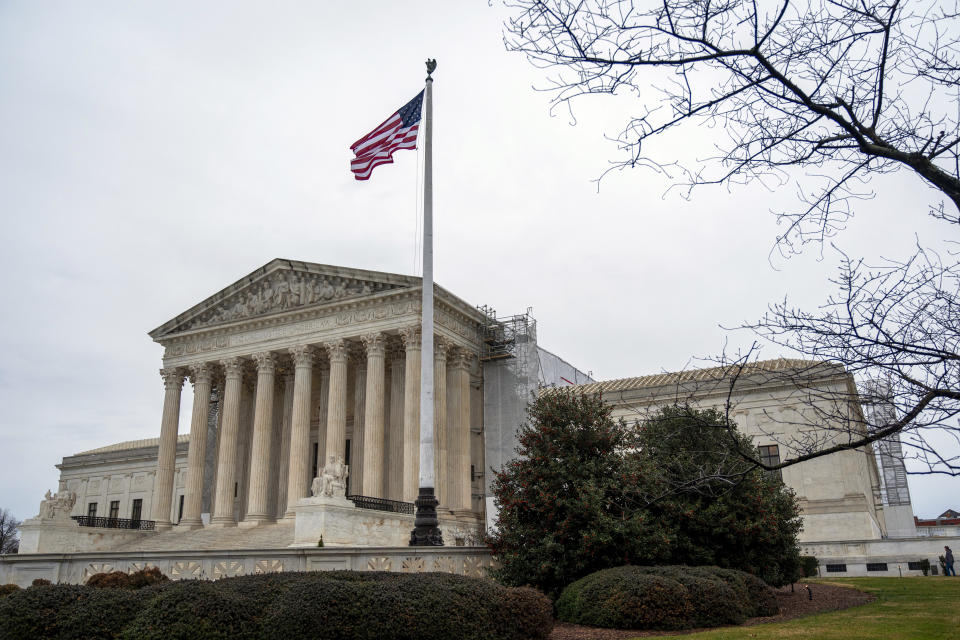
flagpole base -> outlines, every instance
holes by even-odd
[[[415,518],[415,527],[412,531],[409,546],[444,546],[441,532],[438,526],[439,522],[436,509],[438,502],[434,494],[434,487],[420,487],[418,497],[415,502],[416,509]]]

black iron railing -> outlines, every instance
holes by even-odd
[[[138,519],[138,520],[129,519],[89,516],[72,516],[72,519],[76,521],[80,526],[106,528],[133,530],[155,530],[155,521]]]
[[[357,508],[369,509],[397,513],[414,515],[414,503],[391,500],[381,498],[357,495],[347,495],[347,499],[353,502]]]

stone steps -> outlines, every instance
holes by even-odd
[[[294,540],[294,524],[288,523],[265,524],[254,527],[205,528],[190,530],[179,530],[175,527],[169,531],[161,532],[117,547],[115,551],[181,551],[247,549],[278,549],[290,546]]]

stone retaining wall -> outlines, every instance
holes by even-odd
[[[114,571],[130,572],[153,566],[172,579],[210,579],[271,572],[328,570],[387,571],[415,573],[438,571],[480,577],[485,576],[493,561],[486,547],[335,547],[337,548],[237,550],[212,551],[96,552],[65,554],[37,554],[0,556],[0,584],[13,583],[25,587],[38,577],[55,582],[81,584],[95,573]]]
[[[925,558],[930,561],[930,565],[939,571],[938,556],[944,554],[944,546],[950,546],[956,554],[960,551],[960,536],[941,537],[888,538],[884,539],[823,542],[801,544],[801,554],[815,556],[818,560],[821,577],[832,577],[870,576],[875,577],[909,575],[922,575],[922,571],[918,569],[910,570],[909,562],[918,562]],[[880,567],[886,563],[886,570]]]

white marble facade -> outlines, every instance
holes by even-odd
[[[294,518],[293,507],[308,494],[318,461],[334,454],[350,462],[350,494],[412,502],[417,494],[419,452],[420,279],[411,277],[276,259],[149,333],[165,350],[162,369],[163,405],[150,516],[161,530],[177,523],[176,437],[189,433],[181,527],[253,525]],[[438,287],[436,293],[435,325],[437,491],[442,508],[467,520],[478,520],[472,496],[471,465],[482,466],[482,449],[471,446],[472,398],[480,375],[478,327],[484,316],[474,308]],[[178,425],[181,401],[192,401],[190,425]],[[183,399],[184,381],[192,384],[191,398]]]
[[[782,359],[759,362],[754,367],[758,374],[740,376],[732,392],[729,370],[720,369],[667,373],[581,385],[579,389],[589,393],[601,393],[605,401],[613,406],[613,415],[629,421],[642,418],[649,409],[676,402],[687,402],[696,406],[726,411],[728,401],[730,415],[740,431],[752,437],[754,445],[770,447],[781,460],[796,452],[790,448],[792,442],[817,440],[822,447],[845,439],[847,423],[836,427],[821,424],[825,417],[849,411],[851,416],[861,415],[853,378],[839,367],[814,367],[812,362]],[[802,544],[824,541],[881,539],[889,535],[879,494],[880,484],[874,453],[869,446],[814,459],[782,469],[782,480],[798,495],[803,514],[803,528],[799,537]],[[836,402],[843,404],[842,411],[825,405]]]
[[[418,492],[419,450],[420,278],[284,260],[274,260],[149,333],[164,348],[155,439],[115,445],[63,458],[59,490],[77,494],[72,514],[154,520],[159,530],[213,529],[294,522],[296,505],[310,495],[311,482],[331,454],[350,462],[348,493],[411,503]],[[435,477],[442,519],[471,529],[482,525],[489,509],[487,466],[505,462],[513,453],[515,430],[528,394],[516,370],[503,371],[504,361],[481,363],[480,327],[487,319],[474,307],[437,286],[435,317]],[[879,484],[873,452],[856,449],[786,468],[782,478],[800,497],[804,515],[803,543],[882,539],[888,532],[876,495]],[[681,399],[705,406],[723,406],[729,390],[721,379],[704,372],[682,372],[579,385],[581,392],[602,393],[618,417],[635,418],[648,408]],[[757,445],[779,445],[786,456],[784,424],[801,431],[816,425],[789,386],[768,378],[738,385],[732,417]],[[541,385],[585,379],[570,365],[549,379],[542,376],[545,352],[538,352],[534,335],[530,353],[539,353],[529,379]],[[838,370],[815,381],[822,389],[852,385],[850,375]],[[181,404],[191,403],[190,419],[179,422]]]

